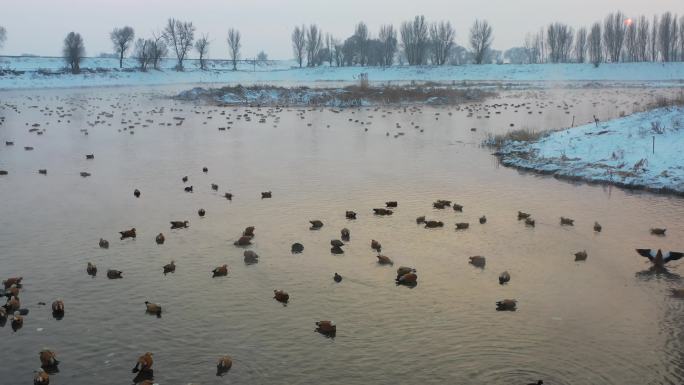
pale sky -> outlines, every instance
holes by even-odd
[[[420,0],[410,1],[388,0],[160,0],[1,0],[4,4],[0,6],[0,24],[7,29],[7,40],[0,54],[13,55],[24,53],[47,55],[59,55],[64,35],[73,30],[83,35],[88,56],[95,56],[102,52],[113,52],[108,33],[115,27],[130,25],[135,29],[136,37],[148,37],[153,31],[160,30],[169,16],[193,22],[197,29],[197,34],[208,33],[212,42],[209,54],[211,58],[227,58],[226,34],[229,27],[239,28],[243,37],[243,57],[252,57],[262,49],[273,59],[288,59],[292,57],[290,35],[294,25],[316,23],[326,32],[332,33],[336,38],[343,39],[351,35],[356,22],[365,21],[374,37],[381,24],[390,23],[398,27],[401,22],[412,18],[417,14],[424,14],[429,21],[449,20],[455,27],[457,44],[466,45],[469,27],[476,18],[487,19],[494,29],[494,48],[501,49],[522,45],[525,34],[553,21],[562,21],[575,27],[587,25],[604,17],[608,13],[619,9],[628,16],[661,14],[667,10],[684,16],[684,0]]]

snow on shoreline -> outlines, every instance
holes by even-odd
[[[0,90],[22,89],[120,86],[143,86],[202,83],[251,85],[256,84],[301,85],[322,82],[356,83],[359,73],[368,73],[371,82],[465,82],[495,82],[494,86],[518,82],[528,85],[543,86],[547,83],[588,82],[612,82],[634,86],[647,85],[653,87],[681,87],[684,83],[684,63],[626,63],[604,64],[595,69],[591,64],[466,65],[460,66],[395,66],[386,68],[378,67],[337,67],[293,68],[291,61],[272,61],[265,65],[252,66],[243,62],[235,72],[218,64],[205,72],[189,65],[185,72],[176,72],[164,66],[162,70],[136,71],[129,65],[121,71],[104,59],[88,59],[92,70],[87,73],[75,75],[63,73],[55,74],[61,64],[54,58],[22,58],[22,62],[7,60],[0,65],[4,69],[24,71],[20,73],[7,72],[0,76]]]
[[[633,188],[684,195],[684,107],[667,107],[635,114],[596,125],[590,124],[551,133],[534,142],[520,142],[516,141],[505,143],[497,153],[504,165],[551,175],[562,178],[582,180],[588,182],[611,183],[622,187]],[[652,151],[655,137],[655,152]]]

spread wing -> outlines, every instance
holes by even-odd
[[[653,254],[651,249],[636,249],[637,253],[642,256],[647,258],[652,261],[653,261],[655,256]]]
[[[676,252],[670,251],[666,256],[664,259],[665,264],[666,263],[670,261],[678,260],[684,257],[684,253],[680,252]]]

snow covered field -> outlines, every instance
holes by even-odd
[[[684,194],[684,107],[668,107],[635,114],[596,125],[590,124],[551,133],[534,142],[507,142],[498,152],[504,165],[532,170],[564,178],[579,179],[592,182],[606,182],[626,187]]]
[[[188,61],[184,73],[172,70],[175,60],[165,59],[161,71],[153,70],[144,73],[135,70],[135,61],[126,58],[123,72],[118,70],[118,59],[86,58],[83,63],[84,74],[54,74],[64,66],[61,58],[21,57],[0,57],[0,69],[9,69],[22,72],[18,74],[6,73],[0,77],[0,89],[9,89],[146,85],[193,84],[209,83],[250,85],[267,83],[285,86],[298,85],[311,85],[320,82],[332,82],[349,83],[356,82],[359,73],[368,73],[370,82],[399,82],[422,81],[451,82],[495,82],[498,86],[518,82],[544,86],[549,83],[592,82],[620,83],[635,86],[667,87],[684,85],[684,63],[634,63],[602,64],[598,69],[589,64],[489,65],[441,66],[423,66],[419,67],[397,66],[388,68],[374,67],[336,67],[296,68],[293,61],[274,61],[253,65],[248,62],[241,62],[237,71],[231,71],[228,61],[210,61],[208,71],[199,70],[195,61]]]

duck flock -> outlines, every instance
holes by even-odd
[[[6,297],[6,303],[0,307],[0,322],[3,326],[8,320],[15,332],[22,328],[25,317],[30,317],[28,309],[22,307],[21,292],[23,286],[32,284],[21,276],[4,277],[1,294]],[[40,367],[34,375],[34,385],[46,385],[50,383],[50,376],[58,373],[59,360],[57,350],[44,349],[38,352]],[[236,238],[234,246],[242,250],[245,264],[257,264],[261,257],[250,247],[257,234],[256,226],[247,226]],[[460,222],[449,224],[424,216],[417,217],[414,223],[427,229],[435,229],[452,226],[455,231],[467,231],[473,226],[487,226],[488,219],[486,215],[480,215],[476,223]],[[154,356],[152,352],[142,352],[131,371],[135,374],[134,382],[149,385],[153,384],[153,373]],[[668,263],[682,258],[684,254],[680,252],[645,249],[636,249],[636,253],[652,262],[655,268],[663,268]],[[418,286],[419,270],[416,266],[397,266],[393,285],[412,288]],[[531,105],[502,103],[493,105],[473,104],[463,108],[469,115],[482,114],[487,118],[498,108],[526,109],[532,115]],[[267,118],[274,118],[274,123],[279,123],[277,115],[283,108],[271,108],[264,115],[257,109],[235,115],[235,119],[250,121],[253,117],[263,124]],[[339,238],[330,240],[330,254],[344,254],[346,245],[353,241],[349,228],[341,228]],[[332,319],[311,320],[315,331],[329,338],[335,338],[338,326]],[[391,257],[382,253],[382,243],[372,238],[369,245],[375,259],[379,265],[391,267],[395,262]],[[381,207],[367,208],[367,213],[380,217],[391,217],[400,204],[396,201],[386,201]],[[195,279],[220,279],[231,274],[230,266],[223,264],[219,266],[206,266],[206,276]],[[431,203],[434,210],[452,210],[459,213],[464,211],[464,206],[449,199],[438,199]],[[502,298],[491,305],[493,311],[518,311],[518,298]],[[217,354],[216,365],[217,375],[226,374],[233,366],[232,356]],[[68,299],[57,298],[50,305],[53,317],[61,319],[68,310]],[[133,134],[133,129],[151,124],[152,120],[142,121],[141,114],[134,113],[138,122],[122,119],[123,129]],[[516,217],[522,226],[534,227],[536,223],[532,213],[520,211],[507,214]],[[107,279],[116,280],[125,279],[125,267],[109,267],[103,272]],[[149,314],[161,317],[165,308],[160,304],[148,300],[141,304]],[[118,230],[119,240],[136,239],[138,234],[134,227],[125,229],[112,229],[112,235]],[[485,256],[473,255],[463,261],[480,270],[486,266],[487,260]],[[177,218],[170,221],[169,229],[180,230],[188,228],[192,222],[186,218]],[[283,303],[290,302],[290,293],[280,288],[273,288],[273,300]],[[568,256],[579,262],[587,261],[589,256],[586,250],[568,250]],[[113,117],[113,113],[99,112],[95,121],[88,123],[92,127],[103,124]],[[190,193],[196,192],[199,186],[191,185],[189,176],[182,176],[180,180],[183,191]],[[43,111],[48,116],[56,115],[62,119],[68,119],[72,114],[62,108]],[[324,220],[317,218],[302,218],[309,221],[310,231],[317,231],[325,226]],[[178,269],[175,260],[159,267],[159,274],[172,274]],[[514,281],[509,271],[503,270],[498,277],[498,284],[507,285]],[[93,262],[87,262],[84,273],[94,277],[102,273]],[[302,253],[307,245],[296,241],[289,247],[292,254]],[[347,221],[357,221],[357,212],[352,210],[339,210]],[[559,226],[575,226],[575,220],[560,215],[557,222]],[[163,246],[168,236],[161,230],[154,238],[154,242]],[[109,249],[111,243],[104,234],[97,242],[101,249]],[[31,125],[30,132],[41,136],[46,130],[36,123]],[[666,236],[666,228],[653,228],[647,230],[655,236]],[[335,284],[342,282],[344,277],[337,272],[331,271],[330,277]],[[260,199],[272,199],[278,196],[271,191],[260,191]],[[132,192],[132,199],[141,199],[146,193],[135,187]],[[593,225],[593,232],[600,233],[604,227],[596,221]],[[197,217],[204,217],[210,214],[203,208],[198,208]],[[684,298],[684,289],[675,289],[672,295]],[[234,200],[233,192],[224,192],[221,196],[228,200]],[[211,183],[207,188],[214,192],[219,191],[219,184]],[[570,103],[557,106],[569,113]],[[95,160],[96,154],[84,154],[86,160]],[[184,118],[174,117],[177,126],[183,124]],[[423,133],[423,128],[412,123],[412,128]],[[48,169],[38,169],[39,174],[47,175]],[[146,229],[145,233],[157,233],[158,229]],[[90,176],[90,172],[80,171],[83,178]],[[535,108],[545,108],[545,103],[537,103]],[[368,129],[370,123],[356,121]],[[218,128],[221,132],[230,128],[230,121],[228,126]],[[24,146],[25,151],[33,151],[33,146]],[[6,141],[6,146],[14,146],[14,141]],[[210,169],[203,167],[202,172],[207,175]],[[405,134],[399,131],[392,136],[397,137]],[[413,107],[409,111],[417,112],[421,108]],[[83,134],[88,135],[88,129],[81,129]],[[8,175],[7,170],[2,170],[2,175]],[[439,113],[435,113],[435,119],[439,119]],[[163,112],[163,108],[154,112]],[[300,112],[302,120],[304,112]]]

